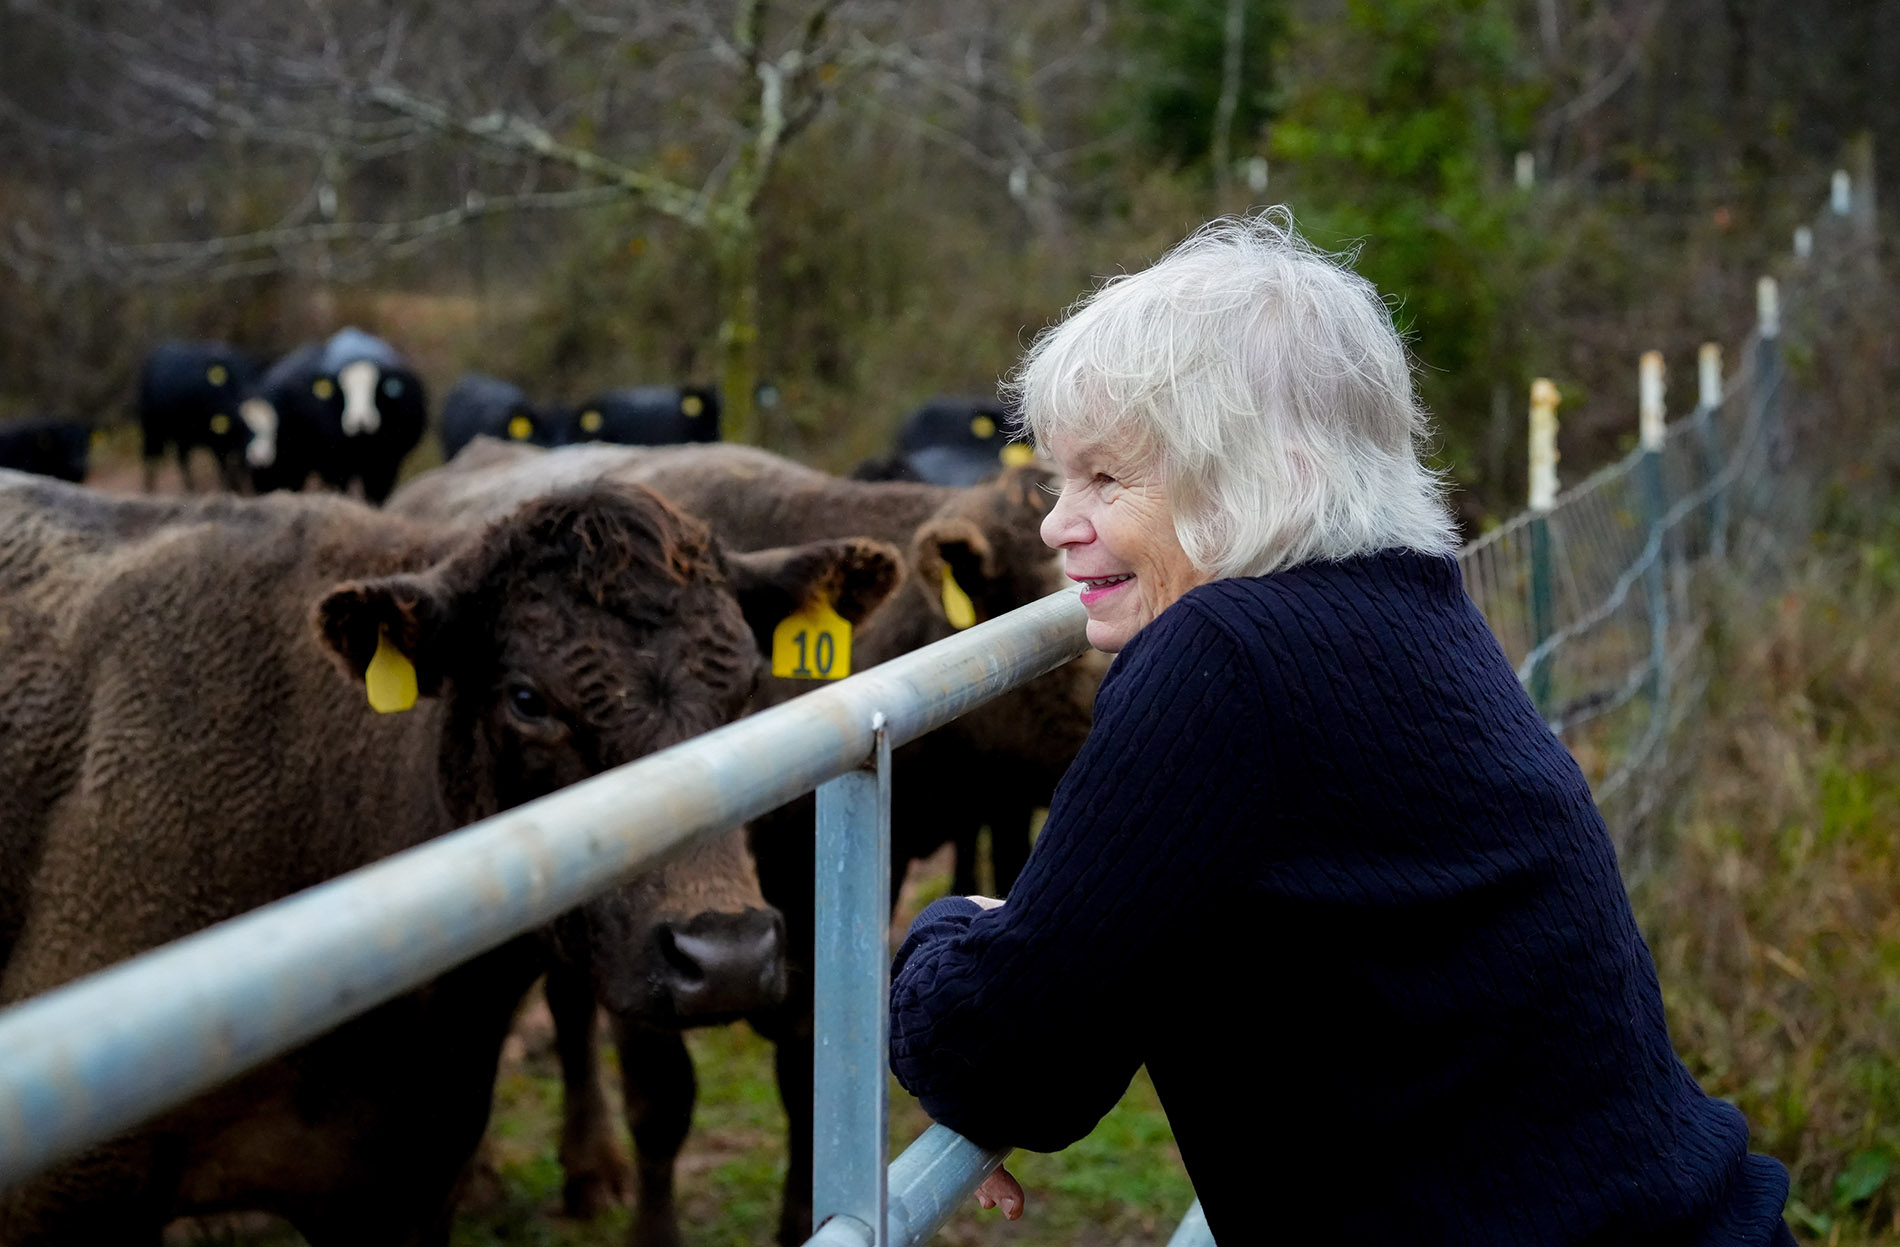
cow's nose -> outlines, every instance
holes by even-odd
[[[683,1020],[745,1013],[781,1003],[786,991],[783,919],[774,910],[747,910],[736,914],[704,913],[684,922],[662,922],[656,926],[653,938],[666,992],[672,997],[675,1015]]]

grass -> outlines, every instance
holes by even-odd
[[[1031,1201],[1025,1219],[1007,1227],[996,1212],[980,1212],[973,1203],[947,1225],[938,1241],[953,1244],[1165,1244],[1193,1196],[1152,1087],[1143,1072],[1123,1100],[1086,1140],[1057,1155],[1020,1154],[1010,1163]],[[773,1241],[784,1172],[784,1118],[773,1081],[771,1046],[742,1025],[695,1032],[689,1039],[701,1085],[694,1130],[681,1164],[682,1229],[686,1247],[737,1247]],[[514,1064],[500,1081],[489,1147],[497,1194],[464,1211],[456,1229],[454,1247],[618,1247],[626,1239],[627,1213],[617,1208],[585,1225],[557,1217],[561,1178],[552,1154],[558,1128],[559,1080],[552,1054],[541,1050]],[[893,1085],[892,1137],[893,1155],[929,1125],[915,1102]]]
[[[1009,1164],[1028,1195],[1028,1212],[1013,1224],[971,1202],[932,1240],[956,1247],[1054,1247],[1159,1247],[1167,1242],[1194,1195],[1146,1070],[1139,1072],[1126,1095],[1087,1138],[1057,1154],[1018,1153]],[[773,1076],[773,1047],[742,1024],[689,1033],[699,1087],[693,1130],[680,1160],[678,1185],[684,1247],[755,1247],[775,1241],[780,1194],[785,1172],[785,1121]],[[505,1055],[479,1174],[457,1220],[451,1247],[625,1247],[629,1212],[617,1207],[586,1223],[560,1214],[562,1176],[556,1157],[561,1107],[560,1075],[543,1012],[532,1001]],[[177,1225],[167,1240],[174,1247],[292,1247],[303,1239],[263,1217]],[[902,921],[949,887],[948,856],[942,855],[913,873],[899,907]],[[893,1156],[930,1125],[919,1106],[893,1082],[890,1088]],[[618,1117],[617,1069],[609,1046],[605,1081]]]
[[[1634,897],[1657,961],[1675,1043],[1705,1088],[1738,1102],[1751,1123],[1754,1148],[1784,1160],[1794,1180],[1788,1218],[1803,1238],[1828,1245],[1900,1244],[1900,832],[1900,665],[1888,643],[1900,630],[1900,545],[1890,536],[1872,543],[1827,541],[1790,589],[1765,606],[1732,613],[1716,666],[1724,674],[1709,711],[1702,764],[1666,863]]]

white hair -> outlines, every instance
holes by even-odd
[[[1337,560],[1389,547],[1450,554],[1458,546],[1440,475],[1420,461],[1429,423],[1416,397],[1406,354],[1386,306],[1371,283],[1297,235],[1287,209],[1273,208],[1254,216],[1218,219],[1203,226],[1145,271],[1114,277],[1073,305],[1064,320],[1038,338],[1008,383],[1028,431],[1042,447],[1057,439],[1085,447],[1110,446],[1157,460],[1181,546],[1197,568],[1216,577],[1259,575],[1310,561]]]

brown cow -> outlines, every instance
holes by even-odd
[[[391,500],[391,508],[418,514],[482,516],[576,481],[606,479],[647,485],[710,524],[720,540],[742,550],[776,541],[864,534],[908,549],[905,580],[854,634],[853,670],[861,670],[954,632],[945,602],[945,576],[968,597],[976,620],[995,617],[1066,584],[1038,529],[1051,500],[1043,468],[1013,467],[994,482],[966,488],[839,479],[754,448],[729,445],[647,448],[585,447],[546,452],[478,438],[448,466],[418,478]],[[1026,854],[1032,812],[1046,801],[1085,737],[1103,662],[1092,655],[993,701],[895,753],[893,783],[893,879],[901,880],[905,863],[951,840],[959,841],[959,888],[975,890],[966,850],[979,826],[991,827],[998,891],[1006,890]],[[786,1006],[751,1019],[778,1047],[778,1074],[789,1122],[789,1165],[780,1232],[784,1244],[800,1243],[809,1235],[812,1062],[810,972],[813,942],[813,802],[809,796],[755,822],[753,843],[766,896],[786,915],[794,976]],[[691,1067],[677,1036],[644,1035],[620,1057],[635,1136],[641,1197],[670,1208],[672,1163],[690,1120],[691,1100],[674,1099]],[[550,995],[561,1036],[569,1108],[563,1147],[570,1211],[585,1212],[605,1201],[617,1164],[604,1129],[591,1043],[585,992],[566,990],[551,976]],[[633,1241],[641,1247],[666,1247],[677,1240],[669,1225],[655,1225],[642,1208]],[[809,681],[767,679],[760,700],[773,703],[811,688]]]
[[[873,542],[828,542],[754,555],[725,555],[702,526],[638,487],[606,483],[540,498],[487,526],[399,519],[332,496],[191,500],[123,499],[0,472],[0,1000],[17,1000],[728,721],[742,710],[759,672],[759,637],[815,591],[861,617],[893,583],[896,552]],[[764,909],[737,831],[593,902],[540,935],[519,938],[251,1073],[10,1192],[0,1204],[0,1241],[10,1245],[151,1242],[174,1216],[257,1208],[289,1218],[312,1244],[447,1244],[452,1195],[485,1125],[501,1045],[518,1002],[546,962],[549,942],[625,1012],[676,1025],[756,1008],[783,993],[777,917]],[[380,645],[404,655],[422,699],[405,713],[373,714],[362,681]]]

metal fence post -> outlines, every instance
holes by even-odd
[[[1548,515],[1554,505],[1557,488],[1557,407],[1561,399],[1556,387],[1548,378],[1537,378],[1531,387],[1529,474],[1530,617],[1532,650],[1543,643],[1554,630],[1552,575]],[[1548,713],[1551,691],[1549,654],[1533,662],[1528,681],[1530,694],[1540,713]]]
[[[1698,405],[1693,419],[1697,435],[1704,487],[1712,484],[1722,469],[1722,456],[1716,443],[1714,416],[1722,403],[1722,352],[1719,343],[1707,342],[1700,347],[1698,358]],[[1727,521],[1726,490],[1711,489],[1706,503],[1707,547],[1709,555],[1718,562],[1726,559]]]
[[[1758,333],[1752,364],[1750,401],[1770,449],[1771,465],[1778,468],[1782,463],[1787,450],[1778,418],[1777,402],[1780,379],[1779,335],[1781,318],[1778,284],[1773,277],[1763,276],[1757,282]]]
[[[1651,635],[1648,688],[1651,701],[1652,724],[1666,723],[1669,686],[1667,667],[1668,616],[1665,583],[1666,535],[1663,522],[1668,508],[1662,459],[1666,432],[1664,405],[1664,359],[1658,350],[1643,353],[1639,367],[1639,425],[1642,454],[1638,473],[1639,489],[1648,537],[1645,552],[1650,561],[1644,575]]]
[[[817,1227],[835,1219],[834,1232],[848,1228],[852,1239],[876,1247],[885,1245],[888,1207],[888,938],[890,895],[890,742],[882,713],[874,716],[875,747],[871,765],[824,783],[817,790],[813,1221]]]

